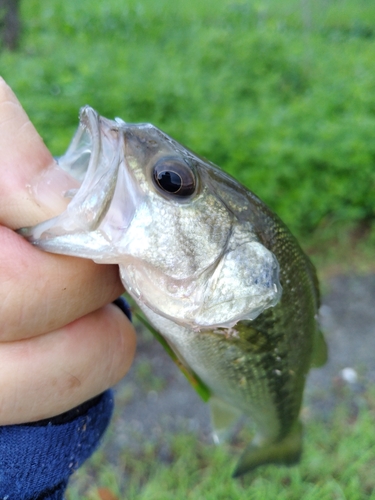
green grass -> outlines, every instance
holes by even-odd
[[[0,61],[1,72],[13,87],[54,154],[63,153],[76,126],[79,107],[88,103],[108,117],[120,116],[127,121],[149,121],[224,168],[264,199],[287,223],[296,234],[306,240],[326,229],[334,236],[347,224],[366,223],[371,229],[374,216],[373,192],[375,185],[375,73],[372,68],[375,57],[375,3],[363,0],[289,0],[282,2],[271,0],[251,2],[227,0],[212,0],[170,3],[165,0],[96,1],[51,0],[47,3],[31,0],[22,4],[24,33],[19,53],[1,53]]]
[[[113,465],[107,464],[104,454],[100,451],[78,472],[74,483],[69,491],[68,500],[99,500],[98,489],[105,488],[114,494],[114,498],[133,500],[171,500],[178,499],[201,500],[267,500],[273,498],[280,500],[350,500],[375,499],[375,442],[374,437],[375,415],[375,393],[373,389],[356,396],[344,390],[333,413],[325,416],[310,413],[305,409],[304,455],[300,464],[291,468],[270,466],[264,467],[238,480],[232,479],[231,474],[239,454],[239,444],[216,447],[207,444],[190,435],[164,436],[159,444],[145,444],[141,452],[137,453],[124,450],[120,461]],[[164,449],[163,459],[158,458],[161,445]]]

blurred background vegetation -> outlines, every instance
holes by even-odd
[[[21,2],[21,37],[18,51],[1,50],[0,72],[15,91],[53,154],[58,155],[64,151],[77,125],[78,109],[88,103],[109,119],[119,115],[126,121],[153,123],[190,148],[221,166],[266,201],[312,250],[327,237],[329,243],[349,232],[355,238],[367,237],[375,241],[372,230],[375,213],[373,198],[375,183],[375,3],[370,0],[258,0],[251,1],[213,0],[170,1],[166,0],[102,0],[50,0],[46,2],[30,0]]]
[[[16,50],[9,50],[3,42],[0,53],[0,73],[12,87],[53,154],[58,155],[64,152],[77,126],[79,108],[88,103],[109,119],[118,116],[129,122],[151,122],[191,149],[222,167],[262,198],[290,227],[321,268],[329,262],[342,267],[348,261],[352,267],[357,254],[372,267],[372,248],[375,242],[375,2],[371,0],[178,0],[47,0],[20,0],[21,35]],[[283,469],[269,469],[254,480],[250,488],[229,478],[233,462],[228,466],[229,455],[221,449],[208,449],[190,436],[172,437],[170,466],[160,466],[157,452],[149,442],[139,458],[125,450],[118,468],[103,466],[107,459],[100,451],[77,477],[84,486],[71,488],[69,499],[83,498],[78,491],[89,491],[87,498],[110,500],[120,498],[120,486],[125,468],[130,476],[126,498],[148,499],[185,498],[208,499],[293,499],[374,498],[374,450],[370,446],[375,420],[375,397],[372,392],[362,404],[363,411],[355,421],[346,404],[340,405],[330,425],[323,418],[310,423],[306,454],[308,458],[301,467],[287,472]],[[90,489],[90,482],[106,485],[101,489]],[[4,14],[4,0],[0,0],[0,19]]]

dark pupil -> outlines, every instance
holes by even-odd
[[[196,179],[192,170],[182,159],[174,157],[164,157],[158,160],[153,168],[153,180],[158,189],[167,195],[167,193],[173,197],[185,198],[194,194],[196,187]]]
[[[163,171],[157,174],[157,180],[159,185],[166,191],[171,193],[175,193],[179,191],[181,187],[182,183],[182,179],[181,179],[180,175],[175,172],[171,171]]]

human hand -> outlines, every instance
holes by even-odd
[[[37,223],[62,212],[67,203],[60,194],[73,182],[68,176],[54,167],[53,159],[11,90],[0,76],[0,340],[0,425],[30,422],[58,415],[101,393],[121,379],[129,369],[135,350],[135,334],[132,326],[120,309],[110,303],[123,292],[117,266],[98,265],[88,260],[45,253],[34,247],[12,230]],[[30,190],[30,184],[34,184],[35,190]]]

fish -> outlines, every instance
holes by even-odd
[[[63,213],[38,225],[18,230],[28,241],[45,251],[91,259],[98,263],[117,264],[124,287],[141,311],[143,322],[149,326],[181,368],[201,390],[201,395],[211,406],[214,439],[218,442],[225,438],[241,416],[247,417],[255,426],[254,438],[244,451],[234,471],[235,478],[264,464],[293,464],[299,461],[302,450],[302,428],[299,417],[306,376],[312,366],[321,366],[327,359],[327,348],[318,322],[319,288],[315,268],[281,219],[253,193],[215,165],[186,148],[153,125],[128,123],[119,118],[112,120],[102,117],[90,106],[81,107],[79,126],[65,154],[57,160],[59,164],[79,185],[65,194],[72,199]]]

